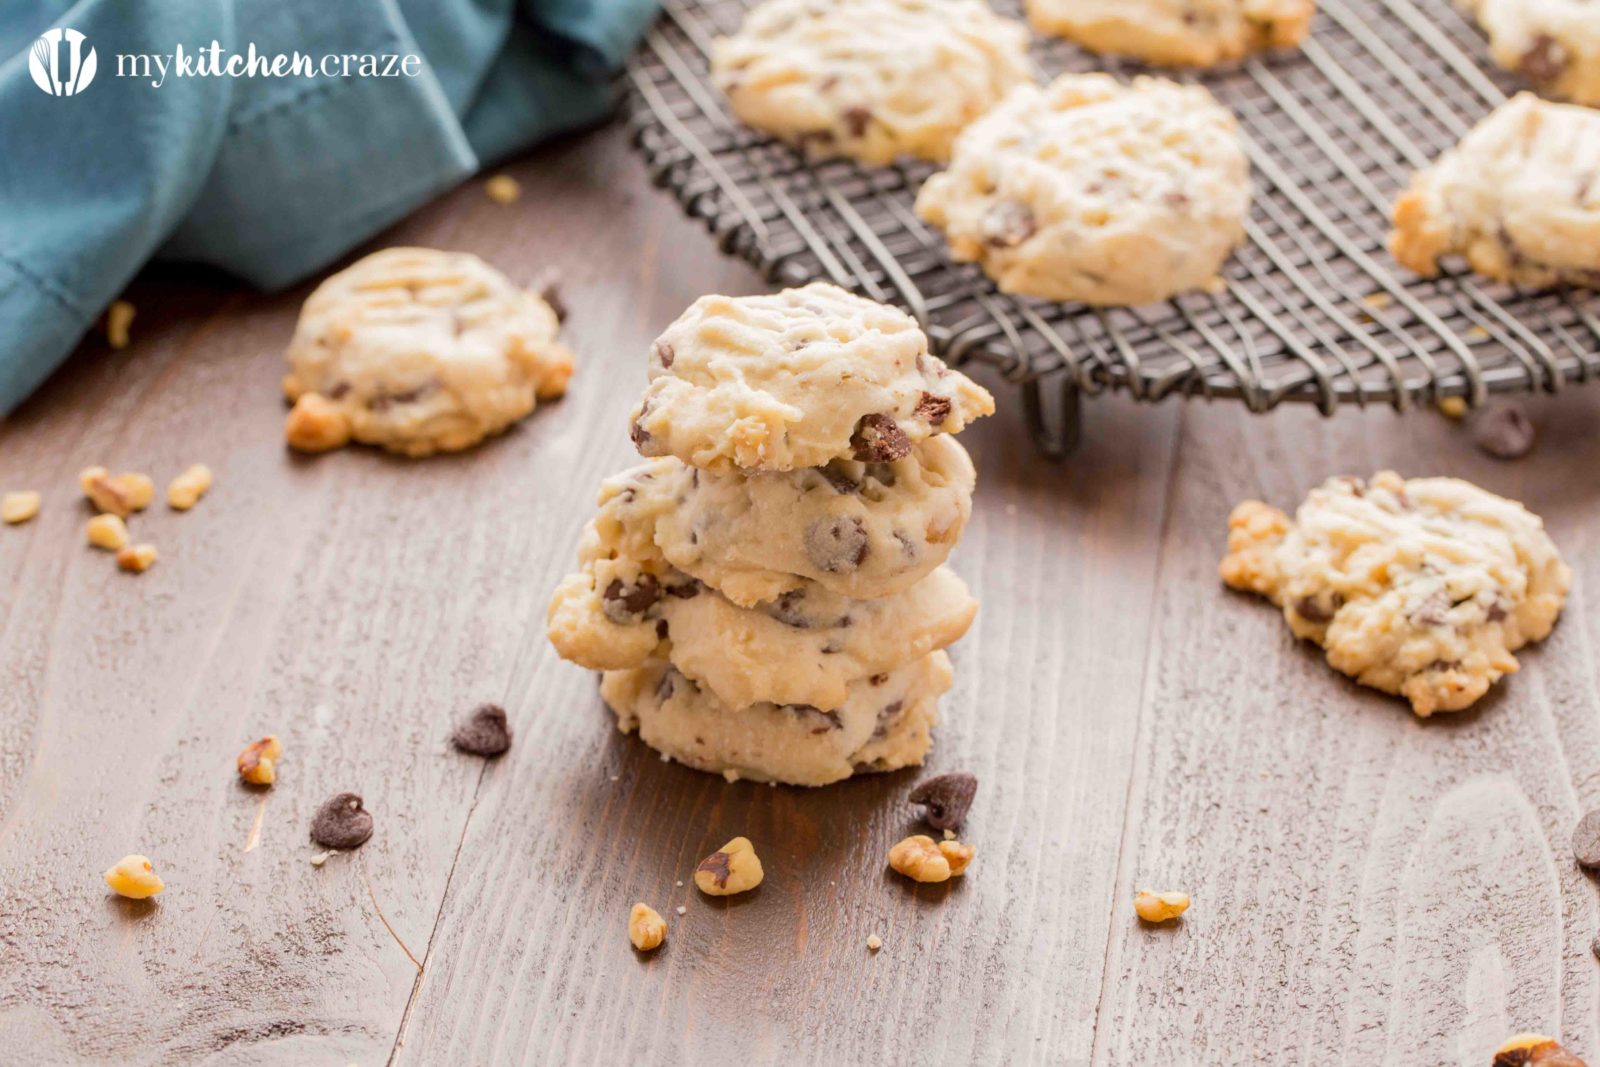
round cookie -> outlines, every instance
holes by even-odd
[[[1020,23],[997,16],[982,0],[766,0],[749,12],[737,33],[712,43],[711,73],[742,121],[799,147],[813,157],[849,156],[881,166],[904,154],[942,162],[958,132],[999,100],[1011,88],[1034,79],[1027,54],[1028,32]]]
[[[540,297],[520,289],[476,256],[419,248],[391,248],[368,256],[325,280],[307,299],[286,355],[291,368],[282,385],[294,406],[285,424],[288,444],[303,451],[322,451],[354,440],[415,457],[467,448],[529,414],[537,400],[561,396],[574,367],[571,353],[557,342],[558,316]]]
[[[1221,577],[1232,587],[1262,594],[1280,606],[1293,633],[1325,647],[1330,665],[1366,685],[1408,698],[1417,716],[1465,708],[1481,697],[1496,680],[1519,669],[1513,651],[1550,633],[1564,603],[1572,576],[1537,517],[1521,506],[1460,480],[1447,478],[1404,479],[1386,470],[1367,482],[1351,477],[1334,478],[1310,493],[1293,520],[1257,500],[1238,504],[1229,520],[1229,553],[1220,565]]]
[[[732,708],[760,702],[807,704],[829,711],[843,705],[850,681],[895,668],[955,642],[968,630],[978,607],[958,575],[942,566],[900,594],[868,601],[844,599],[811,582],[757,608],[740,608],[712,589],[659,561],[603,555],[586,558],[583,570],[564,579],[553,594],[548,613],[548,636],[562,657],[594,670],[632,669],[651,659],[665,659]],[[585,550],[596,544],[592,526]]]
[[[945,232],[955,261],[979,263],[1004,292],[1101,305],[1142,305],[1217,283],[1219,269],[1242,238],[1251,199],[1249,168],[1234,117],[1203,88],[1143,76],[1125,87],[1106,74],[1064,75],[1043,88],[1023,87],[960,135],[948,170],[929,177],[916,199],[917,214]]]
[[[811,786],[827,785],[859,773],[887,771],[921,763],[931,744],[931,728],[937,720],[936,699],[952,685],[951,665],[944,652],[935,652],[898,669],[852,682],[846,701],[832,712],[805,705],[763,703],[732,709],[670,665],[656,662],[634,670],[605,672],[601,687],[602,696],[615,712],[622,732],[637,730],[649,746],[689,766],[723,775],[729,780],[747,779]]]
[[[1395,207],[1390,249],[1398,261],[1422,276],[1435,276],[1442,256],[1461,255],[1476,272],[1500,280],[1538,288],[1564,282],[1600,289],[1600,111],[1579,106],[1550,103],[1526,91],[1496,109],[1429,167],[1417,173]]]
[[[1490,54],[1498,66],[1525,76],[1544,93],[1585,105],[1600,106],[1600,14],[1593,0],[1458,0],[1459,7],[1474,15],[1489,37]]]
[[[1062,36],[1094,52],[1132,56],[1153,64],[1209,67],[1267,49],[1299,46],[1308,32],[1315,9],[1314,0],[1026,0],[1029,21],[1038,32]]]
[[[617,524],[608,539],[622,541],[624,528],[651,543],[675,567],[712,586],[736,604],[746,607],[774,599],[813,581],[829,592],[856,599],[878,598],[902,592],[946,560],[969,519],[975,472],[966,451],[950,436],[937,436],[918,443],[908,456],[888,464],[836,459],[824,467],[745,475],[705,472],[667,456],[609,478],[601,490],[598,525]]]
[[[634,445],[647,457],[673,455],[693,466],[724,472],[732,469],[782,471],[821,466],[836,458],[888,463],[906,456],[914,443],[939,433],[958,433],[970,420],[994,412],[991,394],[929,353],[926,337],[911,316],[822,282],[773,294],[737,298],[715,295],[700,298],[654,342],[650,355],[649,386],[630,417]]]

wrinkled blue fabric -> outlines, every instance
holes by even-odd
[[[299,280],[483,166],[550,135],[598,122],[613,105],[615,73],[654,13],[655,0],[78,0],[6,0],[0,7],[0,254],[0,415],[9,411],[51,372],[139,269],[152,258],[209,265],[269,290]],[[118,66],[118,56],[208,50],[214,40],[231,56],[254,46],[260,55],[416,54],[416,77],[248,77],[167,75],[158,87]],[[94,79],[71,96],[51,95],[36,85],[28,63],[37,37],[54,26],[78,30],[97,54]]]

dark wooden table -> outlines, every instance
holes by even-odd
[[[96,337],[0,430],[0,487],[43,489],[44,513],[0,538],[0,1061],[31,1064],[970,1063],[1485,1065],[1500,1039],[1519,1028],[1558,1033],[1581,1055],[1600,1056],[1596,894],[1566,846],[1573,821],[1600,798],[1600,608],[1587,597],[1599,575],[1600,389],[1536,403],[1542,446],[1520,464],[1480,456],[1461,427],[1428,412],[1246,413],[1241,406],[1094,400],[1083,447],[1061,466],[1033,454],[1013,394],[994,380],[1002,411],[964,436],[981,470],[975,516],[954,561],[984,605],[963,643],[930,769],[975,771],[981,786],[966,836],[979,852],[965,879],[916,890],[884,869],[887,846],[914,827],[909,772],[810,791],[733,783],[668,764],[614,729],[590,673],[558,660],[543,636],[547,594],[568,569],[600,479],[634,460],[624,424],[652,337],[698,294],[762,288],[654,193],[615,128],[549,148],[513,167],[526,196],[502,207],[472,182],[378,240],[472,250],[524,280],[558,268],[581,366],[572,392],[504,438],[464,455],[411,463],[359,448],[306,461],[281,447],[280,358],[306,288],[271,298],[160,274],[135,285],[134,345],[113,353]],[[1332,673],[1267,604],[1223,591],[1215,577],[1229,506],[1250,495],[1289,505],[1329,474],[1385,468],[1467,477],[1540,511],[1578,574],[1557,632],[1476,710],[1429,721]],[[154,507],[134,524],[163,554],[152,572],[132,578],[84,543],[75,472],[93,462],[167,478],[196,460],[216,469],[216,488],[192,514]],[[769,872],[759,892],[721,904],[683,886],[699,858],[736,833],[753,838]],[[307,823],[320,800],[345,788],[363,793],[378,825],[369,845],[314,868]],[[455,753],[446,740],[452,716],[485,699],[508,706],[518,743],[494,764]],[[151,904],[110,897],[99,872],[134,850],[152,856],[169,889]],[[245,742],[268,731],[283,736],[281,779],[265,794],[240,785],[231,763]],[[1181,924],[1154,930],[1134,921],[1131,895],[1142,886],[1188,890],[1195,903]],[[664,950],[637,958],[624,934],[632,901],[651,901],[672,924]]]

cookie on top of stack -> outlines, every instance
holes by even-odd
[[[975,472],[966,451],[949,436],[994,409],[989,393],[933,356],[917,323],[903,313],[822,283],[757,297],[707,296],[696,302],[651,346],[648,388],[631,416],[633,442],[650,461],[607,480],[580,546],[580,570],[560,582],[549,607],[549,635],[562,657],[605,673],[600,691],[626,733],[633,730],[666,757],[729,777],[820,786],[860,773],[920,764],[930,746],[937,699],[952,683],[951,665],[943,649],[965,633],[978,607],[962,580],[943,564],[969,518]]]

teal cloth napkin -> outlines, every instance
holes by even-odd
[[[267,290],[294,283],[486,164],[553,134],[595,123],[613,106],[616,72],[655,12],[655,0],[78,0],[6,0],[0,7],[0,193],[0,416],[9,411],[53,370],[144,263],[154,258],[216,266]],[[215,40],[227,56],[272,56],[414,55],[415,77],[332,76],[209,76],[176,74],[136,76],[138,57],[209,52]],[[83,84],[89,47],[97,57],[93,77],[66,96],[73,74]],[[82,41],[38,39],[60,26],[83,34]]]

